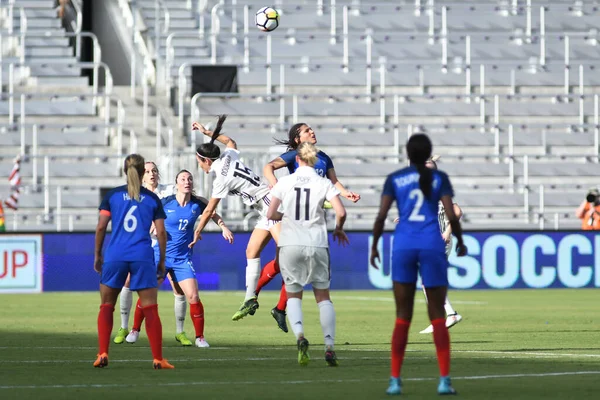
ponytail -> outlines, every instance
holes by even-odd
[[[426,198],[430,197],[432,189],[432,180],[433,182],[432,169],[428,168],[423,164],[415,164],[420,176],[419,179],[419,183],[420,189]]]
[[[307,124],[303,122],[294,124],[289,130],[288,133],[288,139],[286,140],[275,139],[275,144],[282,145],[286,146],[288,151],[292,150],[296,150],[300,144],[295,140],[299,138],[301,128]]]
[[[419,182],[420,189],[426,198],[430,197],[432,190],[433,173],[431,169],[426,167],[426,162],[431,161],[432,145],[430,139],[424,134],[414,134],[409,139],[406,146],[408,156],[411,163],[416,168],[420,175]]]
[[[209,143],[205,143],[197,147],[196,152],[198,156],[209,159],[214,160],[218,159],[220,155],[220,148],[214,143],[220,134],[220,132],[227,117],[228,116],[224,114],[219,116],[217,123],[212,135]]]
[[[137,154],[131,154],[126,157],[123,170],[126,175],[127,179],[127,188],[129,197],[139,202],[140,200],[141,185],[143,176],[145,171],[145,160],[141,155]]]

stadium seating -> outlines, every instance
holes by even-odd
[[[274,2],[281,15],[279,29],[267,34],[254,28],[254,11],[265,4],[255,0],[245,1],[205,2],[178,0],[156,0],[138,0],[130,6],[143,18],[138,27],[155,59],[159,95],[169,97],[190,147],[204,139],[188,130],[191,120],[210,123],[216,114],[228,113],[227,130],[235,137],[248,164],[259,173],[264,163],[286,150],[274,144],[273,138],[285,138],[290,125],[301,120],[315,127],[320,147],[333,158],[340,181],[364,197],[356,204],[350,204],[349,229],[370,229],[385,175],[407,163],[403,147],[408,135],[420,131],[429,133],[441,158],[439,166],[451,175],[459,202],[464,206],[466,227],[491,228],[557,226],[576,227],[580,224],[573,214],[589,186],[597,186],[599,134],[597,96],[600,79],[595,69],[599,59],[597,23],[600,13],[596,4],[556,0],[537,2],[528,10],[526,1],[451,2],[325,1],[320,10],[316,1]],[[6,117],[0,136],[0,169],[9,170],[15,153],[25,151],[23,167],[27,196],[23,196],[22,208],[44,216],[41,229],[55,229],[56,208],[69,215],[76,229],[88,229],[94,224],[94,211],[88,208],[101,186],[112,186],[119,177],[118,156],[132,148],[125,142],[116,150],[115,133],[119,128],[114,105],[107,121],[104,111],[107,100],[95,94],[82,75],[75,52],[49,0],[16,0],[12,24],[16,39],[10,43],[3,37],[2,82],[7,93],[9,64],[13,62],[14,94],[11,101],[5,94],[0,101],[0,115]],[[239,93],[192,95],[190,65],[238,65]],[[170,155],[171,169],[196,167],[186,148],[179,147]],[[235,226],[245,227],[241,204],[227,200],[223,209]],[[44,187],[44,156],[49,156],[49,188]],[[202,175],[199,179],[201,192],[209,190],[210,179]],[[37,145],[32,144],[33,123],[37,131]],[[21,117],[21,93],[25,101]],[[57,200],[68,198],[59,206]]]

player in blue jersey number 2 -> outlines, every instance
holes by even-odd
[[[108,366],[108,351],[113,322],[114,305],[127,277],[130,273],[130,289],[138,292],[146,321],[146,328],[154,360],[152,365],[156,369],[170,369],[175,368],[162,357],[162,326],[158,312],[157,299],[159,278],[165,275],[165,264],[166,234],[164,225],[165,215],[162,204],[157,196],[149,190],[141,186],[145,162],[143,156],[132,154],[125,159],[123,170],[127,178],[127,184],[110,190],[101,202],[99,220],[96,228],[94,269],[101,275],[100,286],[101,304],[97,322],[98,330],[99,351],[94,366],[101,368]],[[149,231],[153,221],[155,226],[159,245],[158,269],[155,263]],[[112,232],[108,248],[103,256],[103,245],[108,225],[112,220]]]
[[[426,163],[432,152],[432,143],[425,134],[417,134],[410,137],[406,147],[411,165],[388,175],[384,185],[379,212],[374,224],[370,263],[377,269],[381,265],[378,243],[383,231],[385,221],[392,203],[396,202],[399,214],[399,221],[395,229],[392,253],[391,270],[396,308],[396,321],[392,338],[391,377],[387,393],[393,395],[400,394],[402,390],[400,376],[413,310],[417,278],[420,272],[428,300],[428,312],[433,328],[433,335],[440,373],[438,388],[438,394],[456,394],[450,382],[450,340],[446,323],[444,305],[448,284],[447,273],[448,263],[445,252],[445,244],[439,231],[438,212],[438,201],[442,202],[454,235],[457,239],[457,256],[464,256],[467,251],[462,239],[462,229],[452,206],[453,190],[448,177],[444,172],[427,168]]]

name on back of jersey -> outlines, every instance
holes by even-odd
[[[132,200],[128,193],[123,193],[123,199],[124,201],[128,201]],[[140,200],[138,201],[142,202],[145,198],[146,196],[142,194],[140,194]]]
[[[396,177],[394,178],[394,182],[397,187],[407,186],[419,182],[420,175],[417,173],[409,173],[411,174]],[[433,179],[432,183],[432,187],[436,189],[439,184],[439,180],[435,179]]]

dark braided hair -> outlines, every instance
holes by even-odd
[[[426,198],[430,197],[432,189],[432,183],[433,177],[432,170],[426,167],[426,162],[430,159],[432,151],[432,143],[426,134],[414,134],[409,139],[406,146],[408,156],[410,161],[417,169],[420,175],[419,182],[420,189]]]
[[[281,145],[285,145],[288,151],[297,149],[299,144],[296,140],[300,135],[300,131],[301,127],[308,124],[302,122],[293,125],[290,129],[288,133],[288,139],[286,140],[275,139],[275,143]]]
[[[217,138],[220,134],[223,125],[227,117],[228,116],[224,114],[219,116],[216,126],[213,132],[211,139],[209,143],[205,143],[197,147],[196,152],[197,155],[203,158],[214,160],[218,159],[220,155],[220,150],[219,146],[214,143]]]

